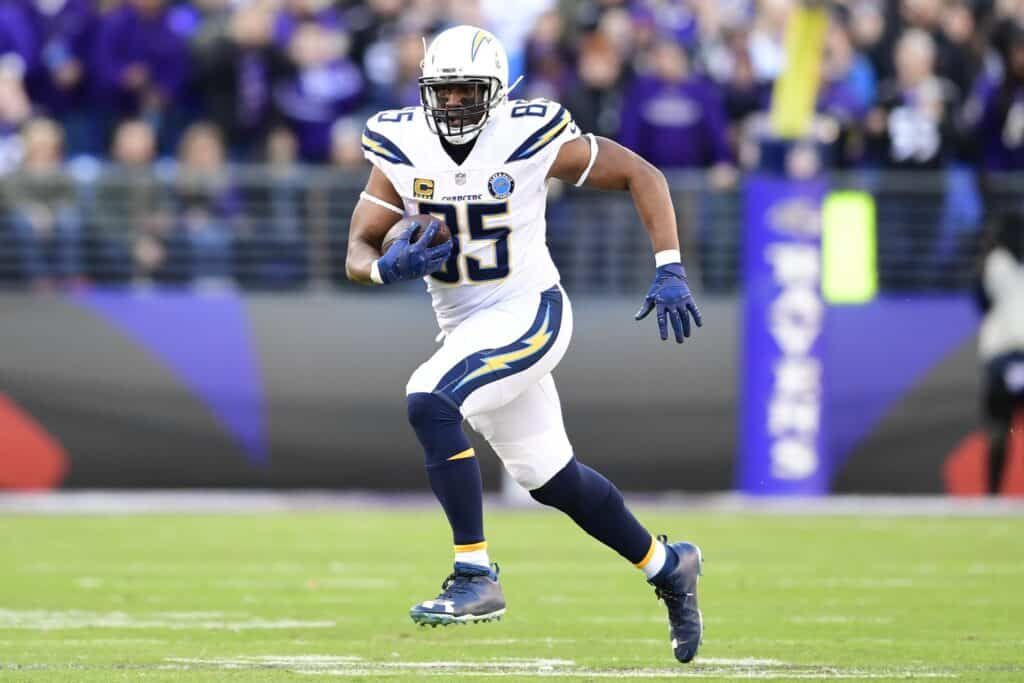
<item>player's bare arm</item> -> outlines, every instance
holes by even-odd
[[[702,318],[690,292],[681,259],[675,213],[666,179],[660,171],[637,154],[607,138],[588,135],[572,140],[561,147],[548,175],[570,183],[608,190],[629,190],[642,222],[650,238],[655,255],[656,276],[635,319],[642,319],[655,309],[661,340],[667,340],[669,323],[679,344],[691,334],[690,316],[699,328],[702,324]]]
[[[372,264],[381,256],[380,248],[384,237],[390,227],[404,215],[401,198],[388,179],[377,167],[373,167],[363,192],[351,218],[349,230],[348,250],[346,258],[346,275],[349,280],[364,284],[375,284],[371,277]]]
[[[606,190],[629,191],[645,228],[649,235],[655,253],[670,250],[679,250],[678,234],[675,214],[667,182],[661,171],[632,151],[607,138],[595,136],[597,154],[591,167],[591,144],[588,136],[582,136],[563,145],[549,172],[548,176],[573,184],[577,183],[583,174],[590,168],[584,182],[585,186]]]
[[[349,248],[346,259],[346,272],[348,279],[365,284],[384,284],[420,278],[439,269],[449,257],[453,246],[450,240],[436,246],[431,246],[441,222],[435,220],[424,226],[412,221],[382,254],[382,244],[388,232],[404,214],[401,198],[385,175],[374,167],[354,211],[350,225]],[[418,227],[426,228],[414,238]]]

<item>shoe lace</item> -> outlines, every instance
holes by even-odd
[[[669,606],[673,607],[681,605],[687,594],[674,591],[661,587],[655,587],[655,594],[657,598],[664,601]]]
[[[441,586],[441,593],[440,598],[444,598],[460,594],[470,593],[471,585],[474,576],[453,572],[444,580]]]

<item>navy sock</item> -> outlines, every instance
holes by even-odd
[[[483,543],[482,480],[477,459],[461,427],[462,415],[455,407],[435,394],[415,393],[407,396],[408,419],[425,451],[425,465],[431,488],[444,510],[453,532],[453,541],[456,547]]]
[[[641,562],[651,548],[652,536],[638,521],[628,509],[620,492],[611,482],[599,473],[573,458],[566,466],[544,485],[530,492],[531,496],[539,502],[563,511],[586,532],[621,555],[634,564]]]

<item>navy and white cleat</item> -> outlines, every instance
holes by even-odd
[[[410,608],[410,617],[416,623],[422,626],[429,625],[433,627],[443,625],[495,621],[500,620],[506,609],[506,604],[498,578],[499,569],[497,564],[492,564],[492,569],[465,563],[455,563],[453,573],[446,578],[442,585],[442,591],[435,599],[422,602]]]
[[[672,649],[677,660],[684,663],[690,662],[696,655],[701,642],[703,628],[702,615],[698,607],[697,588],[703,562],[701,551],[696,545],[684,542],[667,545],[674,551],[678,558],[677,566],[664,576],[658,576],[648,582],[655,587],[655,595],[664,602],[667,608]],[[667,536],[661,535],[658,540],[667,544]]]

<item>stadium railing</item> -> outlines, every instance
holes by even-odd
[[[160,165],[138,171],[99,165],[46,175],[10,174],[0,180],[0,284],[11,287],[74,283],[200,285],[211,282],[251,289],[288,290],[345,286],[344,259],[349,218],[366,174],[319,167],[236,166],[211,176]],[[1021,176],[987,177],[982,192],[972,172],[954,170],[943,173],[906,174],[865,171],[834,175],[830,187],[863,190],[874,198],[877,220],[879,279],[883,291],[963,290],[970,285],[982,229],[989,215],[1020,207]],[[634,293],[647,287],[651,270],[650,245],[627,194],[554,187],[549,197],[548,242],[568,288],[577,293]],[[712,188],[703,172],[669,173],[691,279],[706,292],[729,294],[741,284],[742,194],[739,188]]]

